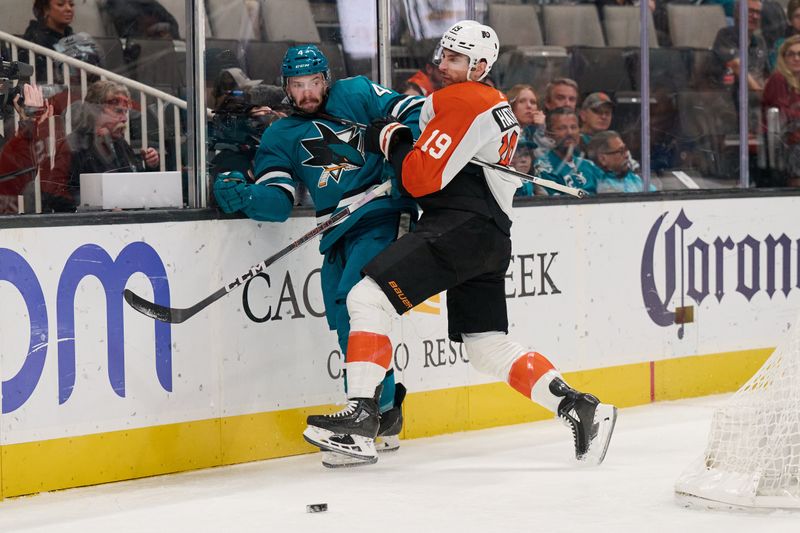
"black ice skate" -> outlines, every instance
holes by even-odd
[[[380,423],[378,435],[375,441],[376,448],[379,453],[386,452],[393,452],[398,450],[400,446],[400,442],[399,435],[402,429],[403,424],[402,405],[406,392],[405,387],[400,383],[396,383],[395,388],[394,406],[386,412],[380,414]]]
[[[398,450],[400,445],[399,435],[402,429],[403,422],[402,411],[402,404],[407,390],[401,383],[396,383],[394,407],[379,415],[380,421],[378,433],[374,442],[377,453],[393,452]],[[375,460],[365,460],[338,452],[323,450],[322,459],[322,464],[329,468],[335,468],[359,466],[367,464],[373,464]]]
[[[579,392],[571,388],[560,379],[556,378],[550,383],[550,389],[553,394],[563,398],[560,403],[556,414],[573,432],[576,459],[582,462],[599,465],[604,460],[616,421],[617,411],[615,406],[601,403],[594,395]]]
[[[371,464],[377,462],[377,456],[374,441],[379,429],[379,418],[377,401],[373,398],[358,398],[349,400],[347,406],[339,412],[329,415],[312,415],[308,417],[307,422],[308,426],[303,434],[305,440],[325,451],[334,452],[358,459],[364,464]]]

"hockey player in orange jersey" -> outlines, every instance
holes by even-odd
[[[388,335],[392,318],[446,289],[449,339],[464,343],[471,363],[479,370],[502,379],[519,392],[557,414],[573,430],[576,459],[597,465],[604,459],[616,419],[616,407],[602,403],[594,396],[571,389],[546,357],[509,340],[504,278],[511,258],[510,220],[513,194],[521,183],[515,176],[469,163],[472,158],[508,166],[521,130],[503,93],[482,83],[498,56],[499,45],[494,29],[473,21],[461,21],[444,33],[435,57],[445,86],[428,97],[420,114],[421,135],[415,145],[409,128],[389,117],[372,122],[366,133],[367,150],[380,151],[394,169],[401,192],[414,196],[424,212],[415,228],[375,257],[363,270],[365,276],[350,292],[346,302],[351,319],[346,365],[349,383],[347,407],[333,415],[310,415],[304,437],[317,447],[355,457],[367,463],[378,461],[373,442],[379,422],[375,397],[391,360],[392,348]]]

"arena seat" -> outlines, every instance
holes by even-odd
[[[684,151],[692,156],[691,165],[708,176],[725,177],[738,176],[736,169],[738,158],[738,122],[736,109],[729,91],[680,91],[677,96],[677,104],[680,120],[680,128],[678,132],[678,140]]]
[[[92,36],[106,36],[114,34],[106,23],[101,12],[102,0],[75,0],[75,12],[72,27],[75,32],[85,32]]]
[[[691,49],[668,47],[670,48],[651,48],[649,54],[650,71],[649,75],[651,92],[657,87],[673,93],[691,88],[692,80],[692,70],[693,58]],[[636,49],[636,56],[632,63],[633,68],[632,75],[634,90],[640,90],[640,69],[641,65],[640,54]]]
[[[261,13],[267,41],[293,41],[307,43],[321,43],[319,32],[316,26],[308,0],[261,0]]]
[[[540,46],[544,44],[537,11],[535,5],[510,5],[493,3],[488,6],[489,25],[497,32],[502,48],[521,46]]]
[[[254,79],[261,79],[264,83],[271,84],[280,84],[280,70],[282,59],[288,47],[293,45],[293,42],[273,42],[253,41],[246,44],[246,54],[247,70],[250,77]]]
[[[30,20],[34,18],[31,9],[32,4],[22,7],[20,7],[19,0],[0,0],[0,9],[4,14],[4,21],[2,30],[12,34],[21,36],[25,31]]]
[[[696,5],[691,5],[670,3],[666,5],[670,36],[673,46],[680,47],[702,48],[711,49],[718,30],[727,25],[723,9],[720,4]]]
[[[566,47],[575,46],[591,46],[602,47],[606,44],[601,27],[597,8],[593,5],[543,5],[543,13],[546,44]]]
[[[137,39],[128,40],[128,47],[139,47],[139,53],[135,60],[131,62],[132,76],[135,80],[148,85],[161,88],[171,88],[168,92],[172,94],[177,94],[186,88],[186,48],[184,42],[165,39]]]
[[[102,67],[116,73],[127,77],[130,73],[130,68],[124,59],[124,45],[121,39],[114,37],[98,37],[96,36],[92,38],[97,44],[99,48],[102,62]]]
[[[219,39],[261,40],[262,36],[260,27],[261,5],[258,0],[206,0],[206,7],[213,37]]]
[[[583,46],[571,47],[570,75],[578,84],[581,95],[599,91],[610,93],[630,92],[635,90],[633,75],[635,68],[634,64],[638,59],[638,50],[630,48],[591,47]]]
[[[518,47],[501,54],[491,72],[499,87],[505,90],[516,84],[527,84],[532,85],[538,95],[542,95],[546,85],[552,79],[569,75],[569,56],[566,48],[554,46],[539,46],[537,47]]]
[[[175,19],[178,25],[179,34],[182,39],[186,39],[186,28],[187,24],[186,19],[186,0],[157,0]],[[209,18],[206,14],[206,35],[211,35],[211,30],[209,22]],[[207,14],[207,9],[204,4],[202,9],[206,9]]]
[[[638,47],[640,43],[641,26],[640,21],[640,8],[636,6],[619,6],[605,5],[603,9],[603,24],[608,45],[614,47]],[[659,45],[651,11],[649,12],[648,25],[648,40],[650,48],[657,48]]]

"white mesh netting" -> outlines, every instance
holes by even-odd
[[[791,327],[789,339],[780,345],[757,373],[721,407],[714,412],[708,444],[704,455],[684,471],[676,483],[675,491],[679,499],[697,499],[705,502],[710,507],[717,507],[716,502],[729,506],[749,508],[800,508],[800,322]]]

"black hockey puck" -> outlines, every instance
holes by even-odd
[[[306,511],[309,513],[314,513],[325,512],[329,509],[327,503],[319,503],[317,504],[310,504],[306,506]]]

